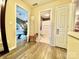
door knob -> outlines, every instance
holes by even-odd
[[[56,34],[59,34],[59,29],[56,29]]]

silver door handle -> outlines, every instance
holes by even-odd
[[[56,34],[59,34],[59,29],[56,29]]]

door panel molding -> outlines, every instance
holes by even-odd
[[[61,5],[56,7],[55,12],[55,24],[56,22],[55,27],[55,45],[59,47],[66,48],[67,48],[67,35],[68,27],[69,13],[69,4],[64,4],[66,5]]]

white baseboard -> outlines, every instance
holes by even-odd
[[[16,48],[16,46],[15,46],[11,48],[9,48],[9,52],[10,51]]]

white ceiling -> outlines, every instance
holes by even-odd
[[[56,1],[54,0],[22,0],[28,3],[32,6],[33,4],[38,3],[38,5],[44,4],[52,1]]]
[[[45,10],[47,11],[44,11],[40,13],[41,15],[41,17],[45,18],[49,18],[50,16],[50,10]]]

